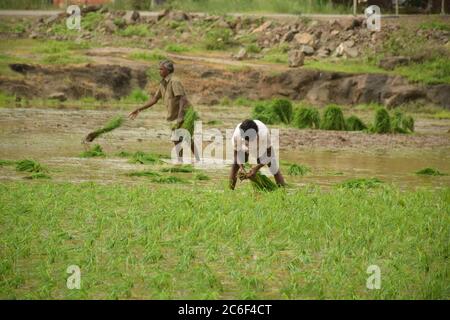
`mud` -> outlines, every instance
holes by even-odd
[[[142,151],[166,154],[170,154],[171,148],[169,124],[164,121],[164,106],[158,105],[151,110],[141,114],[138,119],[125,121],[123,126],[99,138],[96,142],[100,144],[107,154],[108,158],[81,159],[78,155],[88,147],[81,143],[86,133],[92,129],[97,127],[118,113],[125,113],[129,111],[113,111],[34,109],[0,109],[0,159],[13,159],[33,158],[49,168],[53,181],[62,182],[77,182],[94,181],[100,183],[118,183],[131,184],[144,182],[146,178],[132,178],[125,176],[127,172],[146,169],[150,166],[131,164],[125,159],[114,156],[120,151]],[[450,136],[440,131],[426,132],[429,128],[428,119],[421,119],[417,123],[417,133],[413,135],[373,135],[355,132],[332,132],[281,128],[280,141],[280,158],[283,163],[291,162],[304,164],[312,167],[312,173],[304,177],[286,177],[295,188],[310,183],[328,186],[353,177],[377,177],[384,181],[393,183],[405,188],[413,188],[423,186],[443,187],[450,185],[450,176],[436,177],[421,177],[414,174],[417,170],[427,167],[434,167],[444,172],[450,173]],[[217,126],[222,132],[233,127],[242,117],[250,113],[250,108],[245,108],[238,114],[225,111],[225,107],[214,106],[210,107],[205,106],[197,108],[204,122],[217,119],[217,114],[223,114],[223,124]],[[213,179],[196,183],[219,189],[225,188],[229,169],[225,166],[214,167],[200,166]],[[23,180],[23,175],[15,171],[13,167],[0,167],[0,181]],[[177,174],[181,177],[190,179],[192,174]],[[442,121],[442,125],[450,128],[450,121]],[[214,126],[204,125],[206,129]]]

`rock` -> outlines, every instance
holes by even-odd
[[[335,29],[331,31],[330,34],[330,35],[334,37],[335,36],[339,35],[340,31]]]
[[[35,39],[38,38],[38,33],[34,31],[29,35],[30,40],[31,39]]]
[[[329,56],[331,52],[332,51],[328,48],[320,48],[317,52],[317,56],[321,58],[325,58]]]
[[[66,95],[62,92],[57,92],[50,94],[48,97],[48,99],[63,101],[66,101],[67,99]]]
[[[399,86],[392,88],[391,92],[391,96],[387,98],[384,102],[386,106],[390,108],[398,106],[406,103],[412,101],[422,98],[426,97],[426,93],[423,89],[407,85],[405,86]]]
[[[127,12],[124,17],[126,24],[133,24],[138,20],[140,16],[139,12],[135,11],[127,11]]]
[[[48,25],[49,24],[51,24],[55,22],[59,19],[59,16],[57,15],[53,15],[49,17],[45,20],[45,22],[44,23]]]
[[[272,22],[273,21],[269,20],[258,27],[251,32],[252,34],[257,33],[259,33],[264,32],[272,26]]]
[[[315,51],[314,48],[308,45],[302,45],[299,50],[305,54],[305,55],[309,56],[313,55]]]
[[[315,38],[312,34],[306,33],[300,33],[296,35],[295,35],[294,39],[297,43],[301,45],[305,45],[314,46],[315,42]]]
[[[238,60],[243,60],[247,58],[248,56],[247,50],[245,48],[241,48],[237,54],[232,56],[234,57],[233,58],[237,59]]]
[[[106,20],[104,24],[106,31],[110,33],[114,33],[118,28],[112,20]]]
[[[176,21],[184,21],[189,20],[189,17],[185,12],[181,11],[171,11],[168,16],[169,18],[170,19]]]
[[[410,63],[411,62],[411,58],[402,56],[396,56],[392,57],[386,57],[380,60],[379,64],[379,68],[380,67],[386,70],[391,70],[395,69],[395,67],[402,65],[406,65]]]
[[[342,43],[337,47],[335,52],[335,56],[339,57],[344,56],[348,57],[353,58],[357,57],[359,53],[357,49],[358,48],[352,48],[347,46],[344,41],[344,43]]]
[[[446,108],[450,110],[450,85],[448,84],[442,84],[438,85],[428,86],[426,90],[427,96],[430,101],[435,104]]]
[[[281,39],[281,43],[291,42],[293,40],[296,33],[295,31],[287,31],[289,32],[285,33]]]
[[[304,65],[304,54],[302,51],[298,50],[290,50],[288,54],[288,59],[289,67],[294,68]]]

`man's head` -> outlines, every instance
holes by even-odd
[[[165,78],[166,77],[170,74],[174,72],[174,65],[172,61],[168,60],[164,60],[160,62],[159,66],[159,70],[161,78]]]
[[[254,120],[247,119],[242,122],[239,128],[243,131],[246,144],[247,145],[249,141],[251,141],[255,140],[258,134],[258,127]]]

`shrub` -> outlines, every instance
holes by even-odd
[[[367,127],[362,120],[358,118],[359,117],[353,115],[346,119],[346,130],[351,131],[359,131],[367,129]]]
[[[275,114],[277,114],[279,118],[283,123],[288,124],[292,121],[293,111],[292,103],[289,100],[285,99],[275,99],[272,103],[272,107]]]
[[[326,109],[323,116],[321,123],[321,129],[328,130],[344,130],[346,129],[344,117],[341,108],[335,105],[329,105]]]
[[[301,129],[306,128],[313,128],[318,129],[320,126],[320,116],[318,110],[317,110],[313,108],[304,107],[300,107],[295,113],[294,120],[294,124],[296,127]]]
[[[375,118],[374,125],[372,130],[376,133],[390,133],[391,131],[391,124],[390,117],[386,109],[382,108],[379,108],[376,112]]]
[[[221,28],[216,28],[207,32],[205,40],[205,46],[207,50],[223,50],[230,46],[232,44],[231,37],[232,33],[229,29]]]

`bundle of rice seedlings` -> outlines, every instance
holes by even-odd
[[[292,176],[303,176],[307,174],[307,173],[311,171],[309,167],[303,165],[291,164],[288,170],[288,174]]]
[[[272,191],[277,189],[278,187],[270,178],[264,175],[259,172],[257,172],[254,178],[250,179],[253,188],[258,191]],[[247,179],[245,173],[241,171],[239,177],[241,181],[242,180]]]
[[[149,153],[145,153],[141,151],[138,151],[133,154],[132,155],[129,161],[130,163],[147,164],[158,164],[162,162],[160,159],[160,155],[153,154]]]
[[[338,185],[341,187],[353,189],[366,188],[372,188],[377,187],[383,184],[384,183],[380,180],[376,178],[357,178],[353,179],[350,179],[345,181]]]
[[[379,108],[376,112],[374,124],[372,128],[373,132],[382,134],[385,133],[390,133],[391,131],[391,124],[390,117],[387,110],[383,108]]]
[[[36,172],[34,173],[46,172],[46,170],[42,165],[37,162],[33,160],[27,159],[23,159],[25,160],[21,160],[16,163],[16,169],[17,171],[28,172]]]
[[[111,131],[119,127],[123,124],[124,118],[121,116],[116,116],[108,121],[105,126],[99,129],[88,134],[85,139],[86,142],[91,142],[99,136],[103,134]]]
[[[207,175],[203,173],[198,173],[197,175],[196,173],[195,179],[198,180],[203,181],[210,180],[210,177]]]
[[[271,105],[267,103],[263,102],[258,102],[254,107],[252,113],[252,118],[256,120],[259,120],[266,124],[275,124],[280,122],[281,121],[278,115],[274,111]]]
[[[176,173],[191,173],[195,171],[195,169],[190,165],[186,165],[184,166],[176,166],[167,168],[163,168],[162,167],[161,172]]]
[[[320,116],[318,110],[314,109],[315,108],[302,107],[296,111],[294,118],[294,124],[296,127],[301,129],[306,128],[313,128],[318,129],[320,126]]]
[[[166,183],[170,184],[177,183],[183,183],[187,182],[183,179],[173,176],[169,176],[165,177],[160,177],[152,179],[152,182],[157,183]]]
[[[360,120],[357,116],[351,115],[353,116],[348,117],[346,121],[346,129],[349,131],[361,131],[367,129],[367,127],[361,119]]]
[[[292,104],[289,100],[285,99],[276,99],[272,102],[271,106],[275,114],[277,114],[279,118],[283,123],[287,124],[291,123],[293,115],[293,108]]]
[[[398,111],[397,110],[391,120],[392,131],[396,133],[407,133],[414,132],[414,119],[410,116],[405,116],[402,112]]]
[[[127,176],[134,177],[159,177],[160,175],[159,173],[148,170],[144,171],[135,171],[127,173],[126,174]]]
[[[80,156],[80,157],[84,158],[99,157],[105,157],[106,155],[99,144],[96,144],[90,149],[81,153]]]
[[[447,174],[443,173],[436,169],[427,167],[416,172],[416,174],[421,175],[438,176],[443,176]]]
[[[192,137],[194,133],[194,129],[195,121],[199,120],[200,118],[198,114],[193,108],[194,107],[189,107],[186,111],[182,128],[186,129],[190,134],[191,136]]]
[[[341,108],[336,105],[329,105],[326,109],[323,116],[321,123],[321,129],[328,130],[344,130],[346,129],[344,117]]]

